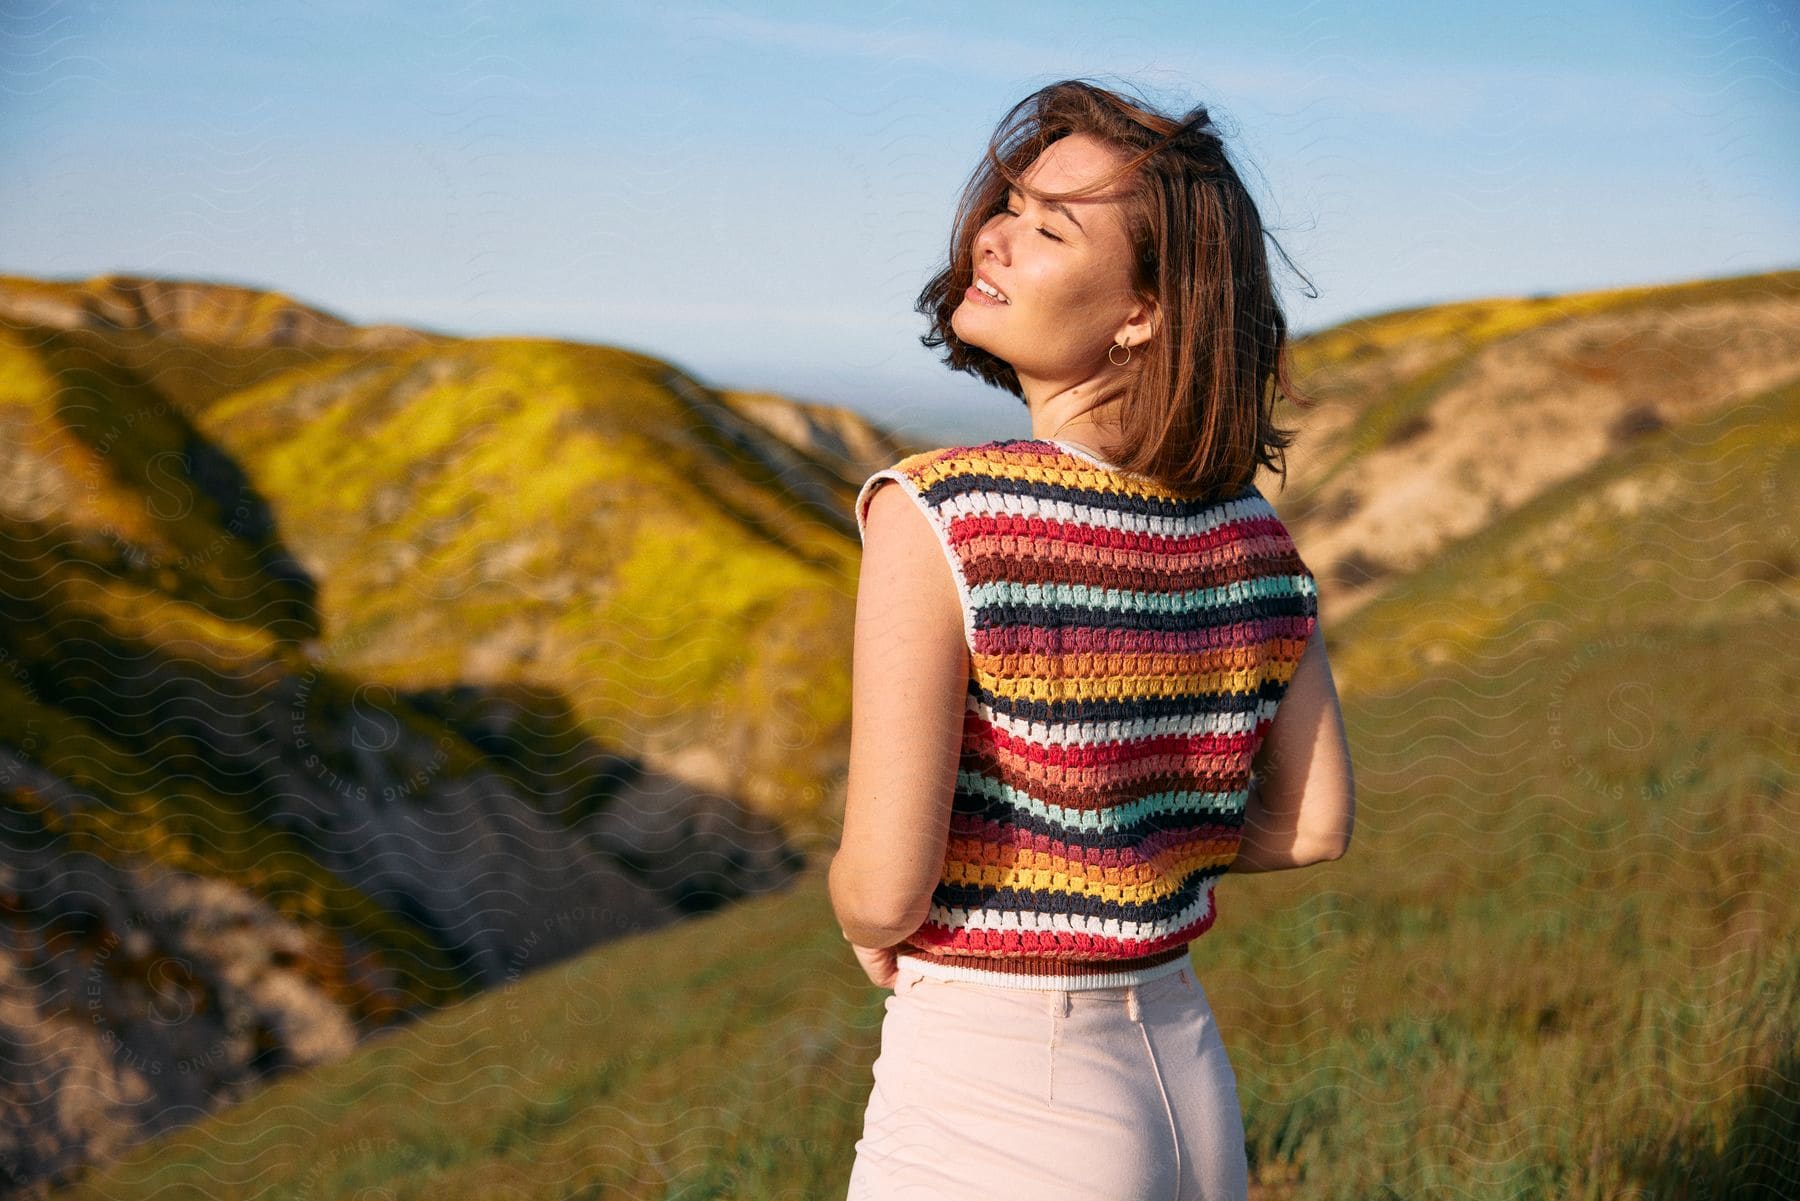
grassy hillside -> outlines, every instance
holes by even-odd
[[[1794,496],[1800,495],[1800,395],[1791,382],[1638,435],[1617,451],[1554,480],[1327,629],[1349,722],[1360,795],[1356,839],[1345,860],[1303,872],[1225,878],[1218,922],[1192,952],[1236,1067],[1260,1198],[1705,1198],[1789,1196],[1800,1175],[1800,844],[1793,714],[1800,710]],[[882,998],[844,954],[816,866],[792,891],[611,945],[393,1033],[351,1059],[287,1079],[230,1111],[161,1139],[58,1196],[70,1200],[218,1195],[265,1198],[841,1197],[878,1042]]]
[[[381,905],[331,871],[289,808],[296,789],[390,791],[407,798],[498,779],[569,827],[621,802],[633,778],[664,779],[762,809],[797,834],[826,826],[848,712],[846,643],[855,558],[849,499],[866,471],[903,451],[849,411],[783,403],[780,397],[712,393],[665,362],[604,347],[528,339],[462,340],[390,328],[360,329],[278,295],[227,286],[109,278],[71,283],[0,276],[0,539],[0,742],[68,787],[53,798],[7,772],[0,795],[33,837],[119,863],[136,858],[234,882],[288,915],[366,944],[395,972],[398,998],[340,986],[341,968],[321,963],[316,974],[352,1008],[383,1013],[456,999],[473,986],[434,924]],[[673,826],[674,800],[657,792],[627,825]],[[18,914],[31,942],[52,937],[41,916]],[[633,849],[631,870],[669,874]]]
[[[1563,493],[1589,472],[1649,436],[1715,418],[1793,378],[1800,355],[1800,270],[1661,287],[1620,289],[1560,296],[1500,298],[1383,314],[1346,323],[1305,340],[1295,350],[1304,393],[1322,402],[1302,415],[1303,436],[1290,457],[1291,479],[1275,498],[1312,565],[1332,586],[1333,615],[1342,618],[1433,565],[1446,551],[1541,497]]]
[[[221,618],[200,630],[213,642],[273,641],[295,651],[308,644],[339,670],[401,689],[526,682],[567,696],[588,736],[705,787],[726,790],[795,828],[817,823],[840,764],[848,691],[833,648],[845,641],[855,553],[848,505],[864,465],[785,441],[664,362],[610,348],[530,339],[431,341],[381,348],[247,348],[129,330],[0,330],[0,415],[50,486],[15,507],[63,532],[127,544],[144,568],[138,601],[116,600],[152,638],[171,602]],[[16,574],[54,573],[67,549],[59,539]]]
[[[536,339],[461,339],[389,327],[360,328],[283,296],[219,284],[117,277],[55,282],[0,275],[0,1193],[104,1157],[127,1138],[194,1118],[296,1067],[332,1060],[365,1034],[606,941],[780,887],[830,828],[848,718],[847,645],[856,556],[850,498],[865,474],[908,450],[846,409],[709,389],[670,363],[610,348]]]

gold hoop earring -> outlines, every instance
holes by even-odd
[[[1130,362],[1131,354],[1131,350],[1128,344],[1122,343],[1115,343],[1108,351],[1109,362],[1116,366],[1125,366]],[[1120,348],[1125,348],[1127,356],[1125,362],[1119,362],[1113,358],[1113,351]]]

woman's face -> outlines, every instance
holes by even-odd
[[[1008,211],[994,215],[979,232],[973,244],[974,269],[1004,293],[1008,303],[993,303],[989,297],[966,294],[952,316],[951,327],[960,339],[1010,363],[1022,380],[1054,386],[1107,372],[1107,350],[1124,336],[1136,348],[1148,337],[1150,326],[1128,333],[1128,321],[1146,319],[1150,309],[1133,293],[1130,276],[1131,251],[1124,221],[1121,181],[1105,193],[1052,206],[1041,204],[1015,189],[1008,194]],[[1073,134],[1050,144],[1023,174],[1027,183],[1053,193],[1074,190],[1105,174],[1119,162],[1114,153],[1089,135]]]

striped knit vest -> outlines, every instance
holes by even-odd
[[[875,483],[896,480],[925,513],[946,554],[960,598],[971,669],[945,861],[924,923],[899,947],[901,963],[928,975],[1009,987],[1079,989],[1142,983],[1186,966],[1189,944],[1215,920],[1214,884],[1237,853],[1252,764],[1317,619],[1317,586],[1282,522],[1254,483],[1224,500],[1188,501],[1147,477],[1118,469],[1068,442],[1017,438],[915,454],[869,477],[854,502],[859,535]]]

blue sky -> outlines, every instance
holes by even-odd
[[[1668,282],[1800,265],[1800,31],[1782,4],[1258,4],[649,4],[109,3],[64,0],[6,13],[0,45],[0,271],[63,278],[117,271],[213,279],[283,292],[360,322],[393,321],[472,335],[527,333],[622,345],[663,357],[713,385],[768,389],[849,406],[922,437],[1025,433],[1026,415],[1016,399],[944,370],[921,345],[912,301],[944,251],[957,194],[998,119],[1021,97],[1061,77],[1132,86],[1169,111],[1205,102],[1224,127],[1273,233],[1319,294],[1285,271],[1279,280],[1297,331],[1387,309],[1476,297]]]

